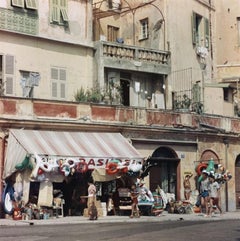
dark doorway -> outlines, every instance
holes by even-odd
[[[166,147],[161,147],[157,149],[156,149],[150,159],[152,166],[149,172],[150,180],[150,190],[154,192],[158,185],[159,185],[162,190],[166,193],[174,193],[177,199],[178,195],[179,197],[179,193],[180,185],[178,180],[179,178],[179,166],[180,160],[175,152],[175,151],[170,148]]]
[[[236,209],[240,209],[240,155],[238,155],[236,160],[235,167],[235,185],[236,201]]]
[[[129,106],[130,104],[129,94],[129,90],[130,84],[128,80],[124,80],[122,79],[120,80],[121,94],[121,103],[125,106]]]

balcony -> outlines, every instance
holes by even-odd
[[[139,71],[149,73],[163,74],[166,75],[170,73],[171,66],[170,61],[170,51],[164,51],[144,48],[136,46],[132,46],[110,42],[103,41],[99,41],[95,43],[96,51],[96,60],[98,64],[99,68],[105,67],[118,69],[122,69],[130,71]]]
[[[170,110],[162,110],[133,107],[128,107],[113,105],[56,101],[36,99],[30,99],[11,97],[0,97],[0,123],[2,128],[44,128],[48,129],[54,128],[66,130],[79,130],[80,125],[82,130],[91,128],[97,131],[102,129],[112,131],[118,131],[123,128],[140,128],[148,130],[158,130],[162,129],[169,130],[189,130],[189,132],[194,132],[197,130],[204,133],[207,131],[211,133],[217,133],[234,135],[238,135],[240,131],[240,119],[227,117],[216,115],[208,115],[204,114],[200,115],[190,112],[177,112]]]
[[[14,32],[16,32],[30,35],[34,35],[34,36],[38,34],[38,17],[36,13],[24,12],[19,11],[15,11],[3,8],[0,8],[0,29],[9,31]]]

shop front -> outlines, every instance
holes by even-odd
[[[89,132],[68,132],[36,130],[24,130],[10,129],[9,134],[5,158],[3,175],[4,183],[4,192],[2,196],[5,214],[14,216],[13,218],[22,218],[19,211],[19,216],[16,211],[21,210],[31,211],[35,218],[46,218],[50,215],[64,216],[69,215],[83,215],[83,212],[86,207],[86,199],[89,179],[93,179],[97,187],[97,196],[100,202],[108,204],[109,197],[116,202],[113,206],[117,207],[118,197],[113,197],[117,189],[127,187],[129,188],[139,175],[142,168],[143,159],[139,152],[130,144],[126,138],[119,133]]]

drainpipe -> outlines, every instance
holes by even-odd
[[[228,168],[228,156],[229,140],[225,138],[224,137],[223,142],[225,146],[225,157],[226,171]],[[226,212],[228,212],[228,205],[229,207],[228,202],[228,183],[226,180],[225,187],[225,198],[226,208]]]
[[[5,149],[5,144],[7,136],[8,135],[4,134],[0,137],[1,141],[1,151],[0,168],[0,173],[1,177],[0,182],[1,180],[0,187],[0,210],[1,208],[0,213],[0,218],[2,218],[2,201],[3,185],[3,178],[2,180],[3,175],[4,165]]]

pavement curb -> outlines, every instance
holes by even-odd
[[[24,226],[29,225],[27,226],[38,225],[58,225],[92,223],[90,224],[98,223],[96,224],[105,223],[125,223],[148,222],[153,222],[176,221],[208,221],[231,220],[240,220],[240,212],[227,212],[222,215],[218,214],[215,214],[211,217],[206,217],[202,214],[195,213],[191,214],[170,214],[166,212],[161,214],[160,216],[142,216],[139,218],[130,218],[127,216],[109,216],[99,217],[98,220],[90,220],[86,217],[80,216],[66,217],[56,218],[52,218],[44,220],[43,219],[39,220],[22,220],[4,219],[0,219],[0,226]]]

